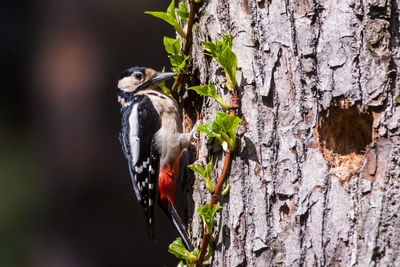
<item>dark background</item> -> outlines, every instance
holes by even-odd
[[[172,27],[158,19],[144,14],[144,11],[165,11],[169,1],[153,0],[119,0],[115,1],[97,0],[37,0],[2,2],[0,12],[1,59],[0,134],[0,266],[58,267],[145,266],[174,266],[178,262],[167,250],[168,245],[178,235],[158,209],[156,230],[157,242],[148,240],[142,211],[134,196],[126,161],[120,149],[118,138],[120,123],[119,107],[116,100],[116,83],[121,72],[125,69],[134,65],[151,67],[160,71],[164,65],[169,69],[168,59],[164,51],[162,41],[163,35],[175,37]]]

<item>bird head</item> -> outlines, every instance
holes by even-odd
[[[127,93],[132,93],[134,94],[139,91],[144,89],[151,88],[155,89],[159,83],[169,79],[176,75],[175,73],[171,72],[163,72],[165,73],[158,72],[150,68],[140,67],[133,67],[126,70],[122,73],[118,82],[118,87],[122,92]]]

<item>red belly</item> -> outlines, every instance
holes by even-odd
[[[175,206],[175,197],[174,199],[175,192],[175,188],[177,177],[178,176],[180,159],[181,155],[179,155],[170,165],[162,166],[160,168],[158,184],[158,190],[160,195],[160,199],[161,203],[165,205],[169,202],[174,208]]]

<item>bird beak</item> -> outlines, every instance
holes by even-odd
[[[177,74],[173,72],[164,72],[162,73],[156,73],[151,79],[150,77],[150,82],[153,84],[157,84],[161,82],[165,81],[175,76]]]

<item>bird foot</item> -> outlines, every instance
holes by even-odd
[[[197,140],[199,140],[199,131],[197,130],[197,126],[199,126],[200,122],[200,120],[197,120],[193,127],[191,131],[192,139]]]

